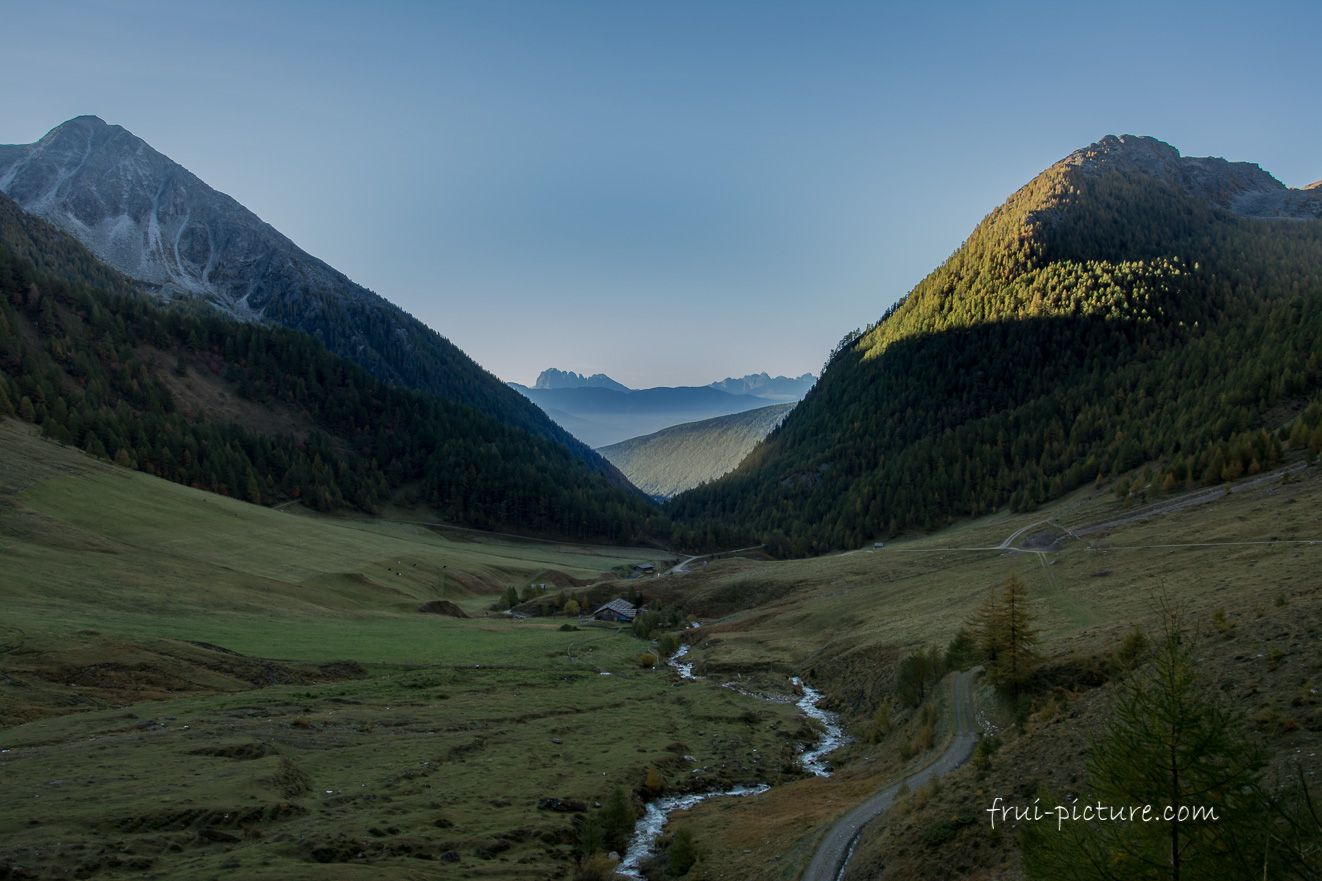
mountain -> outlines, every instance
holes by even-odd
[[[619,468],[637,488],[655,497],[668,498],[728,473],[782,421],[795,404],[783,403],[754,410],[666,428],[653,434],[602,447],[598,451]]]
[[[804,402],[731,475],[677,497],[669,507],[697,545],[767,538],[780,551],[803,554],[847,546],[1005,508],[1027,510],[1089,482],[1114,484],[1118,496],[1147,495],[1198,483],[1210,484],[1270,467],[1293,449],[1322,448],[1322,189],[1289,189],[1256,165],[1182,156],[1175,148],[1152,138],[1111,136],[1072,154],[1043,172],[985,218],[958,250],[867,330],[846,334]]]
[[[90,115],[64,122],[34,144],[0,146],[0,189],[25,209],[71,234],[108,265],[148,286],[158,297],[196,300],[236,319],[303,330],[322,340],[330,351],[359,363],[380,380],[425,391],[480,410],[509,425],[563,443],[594,470],[622,482],[623,478],[605,461],[425,324],[306,252],[233,199],[217,191],[125,129]]]
[[[540,389],[511,384],[513,388],[525,395],[553,419],[582,440],[596,448],[658,431],[666,427],[766,407],[767,399],[747,395],[734,395],[709,387],[663,387],[626,391],[597,387],[575,387]]]
[[[632,541],[668,532],[668,524],[642,496],[592,471],[562,444],[510,426],[470,406],[380,381],[359,365],[328,352],[320,341],[301,331],[236,321],[210,310],[195,314],[155,305],[68,236],[0,195],[0,414],[38,425],[45,437],[148,474],[262,505],[295,500],[320,510],[355,508],[372,514],[392,500],[429,505],[442,520],[480,528],[500,528],[595,540]]]
[[[758,374],[752,374],[739,378],[727,378],[718,382],[711,383],[710,387],[738,395],[749,394],[773,400],[790,401],[802,400],[815,382],[815,378],[810,372],[796,378],[781,376],[771,377],[765,372]]]
[[[552,368],[544,371],[537,377],[533,388],[538,389],[576,388],[584,387],[595,388],[605,388],[628,393],[631,389],[603,374],[595,374],[589,377],[572,372],[567,372]]]

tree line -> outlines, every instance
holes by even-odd
[[[1027,510],[1085,484],[1111,481],[1145,463],[1154,465],[1154,492],[1215,483],[1274,466],[1291,449],[1315,456],[1322,448],[1317,406],[1322,403],[1322,222],[1275,223],[1238,217],[1199,198],[1137,173],[1084,174],[1069,166],[1047,171],[982,222],[967,242],[874,325],[844,340],[810,394],[732,474],[672,500],[673,537],[697,549],[719,542],[767,541],[775,552],[805,556],[1005,509]],[[1269,412],[1285,421],[1264,425]]]
[[[236,322],[217,315],[155,305],[120,281],[69,238],[9,204],[0,219],[0,411],[40,426],[46,436],[140,471],[259,504],[294,498],[323,511],[349,507],[373,513],[407,483],[446,520],[480,528],[506,527],[627,543],[667,532],[669,524],[647,500],[592,472],[563,445],[514,428],[475,408],[381,382],[358,365],[331,354],[319,340],[298,331]],[[284,414],[301,428],[275,433],[229,420],[204,420],[197,407],[180,406],[177,391],[194,382],[218,388],[271,414]]]

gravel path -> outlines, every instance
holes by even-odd
[[[862,828],[890,807],[902,786],[907,783],[911,789],[922,785],[935,776],[944,775],[964,764],[971,756],[977,739],[972,719],[969,694],[972,671],[958,674],[955,685],[956,733],[949,747],[932,763],[871,797],[840,819],[825,835],[803,876],[801,881],[836,881],[841,877]]]

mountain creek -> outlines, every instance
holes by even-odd
[[[632,839],[617,872],[632,878],[643,879],[639,866],[652,854],[652,849],[673,812],[687,810],[707,800],[715,798],[757,796],[772,788],[767,784],[737,786],[729,789],[679,795],[658,799],[647,804],[645,815],[637,821]],[[819,734],[816,744],[802,753],[799,760],[804,770],[821,777],[830,777],[832,770],[825,757],[851,740],[841,727],[838,715],[816,706],[825,696],[795,676],[789,680],[803,695],[796,700],[788,695],[743,690],[737,682],[726,682],[721,685],[747,696],[778,703],[793,701],[805,716],[817,723]],[[682,661],[690,647],[685,644],[667,662],[683,679],[696,680],[704,678],[693,673],[693,664]]]

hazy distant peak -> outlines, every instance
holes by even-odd
[[[551,367],[539,374],[532,388],[539,389],[577,388],[583,387],[598,388],[605,388],[622,392],[628,392],[632,390],[602,373],[587,376],[569,371],[562,371]]]
[[[709,387],[737,395],[752,395],[777,400],[801,400],[815,382],[813,373],[806,373],[801,376],[793,378],[783,376],[771,377],[765,372],[746,375],[740,378],[729,378],[716,382],[710,383]]]

